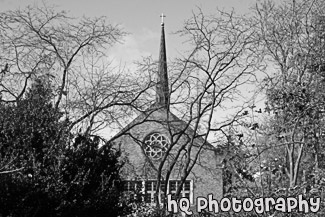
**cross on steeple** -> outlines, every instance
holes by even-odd
[[[164,24],[164,17],[166,17],[163,13],[160,15],[161,19],[161,24]]]

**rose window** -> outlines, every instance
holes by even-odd
[[[144,150],[146,155],[151,158],[155,160],[157,160],[161,158],[167,150],[169,143],[169,142],[168,138],[161,134],[157,133],[154,133],[147,136],[144,141]]]

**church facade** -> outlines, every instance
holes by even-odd
[[[119,144],[123,154],[126,159],[126,163],[123,169],[124,186],[124,190],[129,191],[140,191],[143,196],[143,200],[148,203],[154,203],[158,201],[163,204],[166,199],[166,195],[170,194],[175,199],[176,195],[187,198],[194,207],[196,197],[207,197],[208,194],[213,194],[214,199],[221,199],[223,194],[222,162],[222,152],[218,149],[211,145],[203,138],[197,136],[195,131],[184,121],[175,116],[169,109],[170,95],[169,91],[167,65],[165,40],[164,23],[161,24],[161,37],[159,57],[159,66],[157,75],[156,94],[156,101],[148,110],[137,117],[120,132],[118,138],[115,142]]]

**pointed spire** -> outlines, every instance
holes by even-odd
[[[169,99],[168,77],[167,68],[166,48],[165,43],[164,23],[163,18],[165,17],[162,13],[161,18],[162,16],[161,31],[161,39],[160,43],[159,60],[158,77],[157,81],[156,92],[157,96],[156,97],[156,103],[160,106],[168,107]]]

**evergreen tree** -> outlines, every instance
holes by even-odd
[[[79,135],[72,141],[73,135],[68,131],[65,123],[62,119],[62,113],[52,106],[53,97],[50,83],[42,79],[37,79],[28,91],[23,99],[13,104],[1,104],[0,117],[0,215],[5,216],[119,216],[123,209],[119,204],[120,194],[120,184],[119,170],[122,165],[119,161],[119,152],[106,144],[103,148],[99,148],[100,143],[99,137],[94,137]]]

